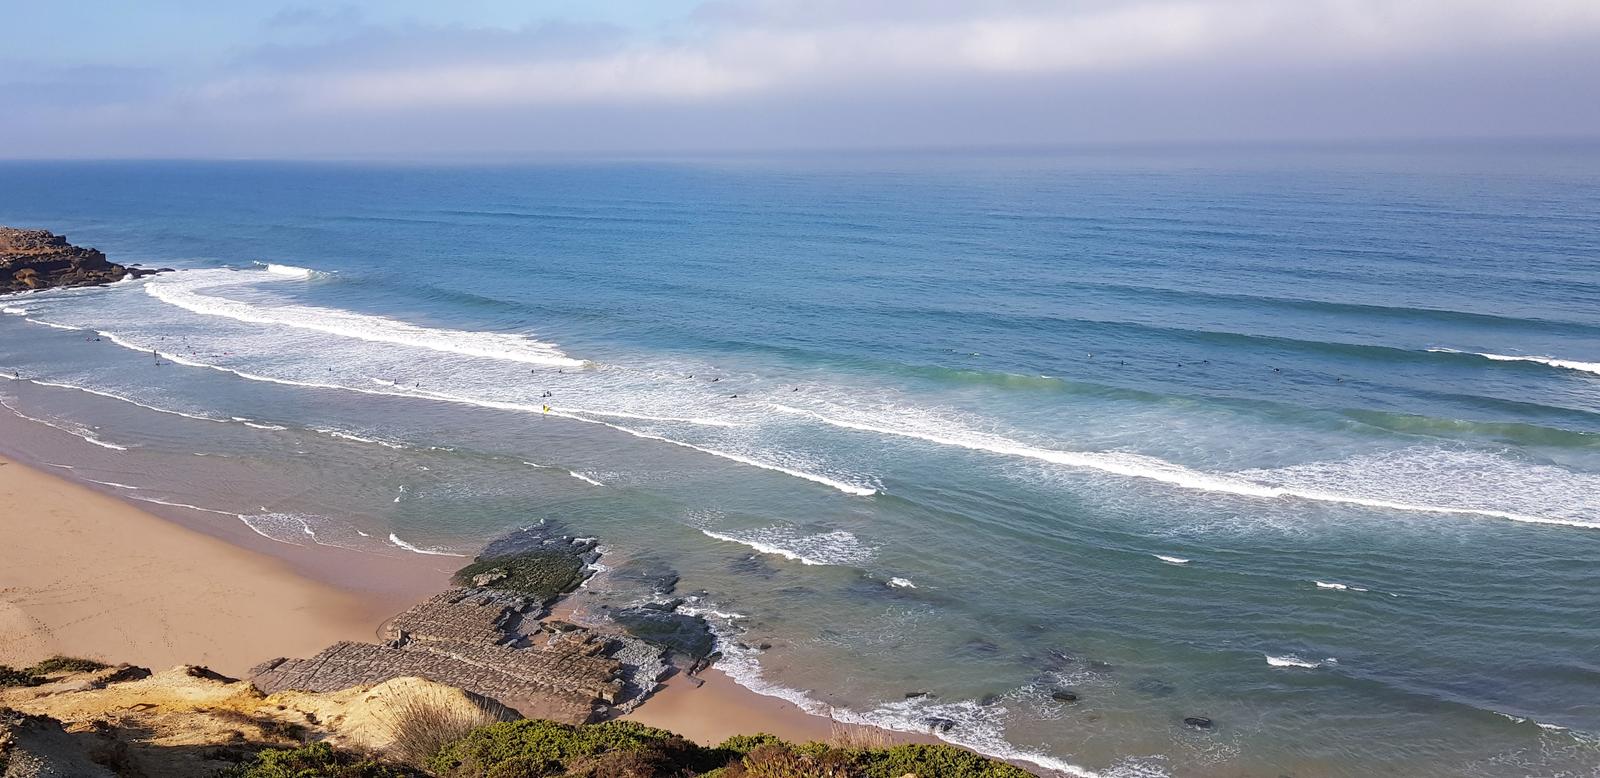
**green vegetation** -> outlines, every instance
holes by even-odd
[[[450,778],[897,778],[912,775],[922,778],[1033,778],[1025,770],[951,746],[922,744],[870,747],[814,742],[796,745],[765,734],[732,737],[715,748],[703,748],[671,732],[624,721],[575,726],[540,720],[521,720],[480,726],[443,746],[421,765],[432,775]],[[290,750],[272,749],[223,774],[228,778],[409,778],[423,774],[409,767],[384,764],[367,757],[337,751],[321,743]]]
[[[573,726],[538,720],[522,720],[481,727],[442,749],[426,764],[433,773],[450,778],[522,778],[529,775],[572,778],[652,778],[656,776],[699,776],[703,778],[900,778],[911,773],[922,778],[1031,778],[1030,772],[948,745],[905,745],[867,748],[813,743],[794,745],[768,734],[735,736],[715,748],[702,748],[671,732],[622,721]]]
[[[44,680],[26,669],[18,669],[5,665],[0,665],[0,688],[15,687],[36,686]]]
[[[479,560],[457,571],[452,579],[455,584],[461,586],[482,586],[495,589],[514,591],[547,601],[577,588],[584,579],[584,563],[578,556],[568,551],[540,549],[532,551]]]
[[[222,773],[222,778],[410,778],[421,775],[410,768],[385,765],[366,757],[335,750],[325,743],[315,743],[294,749],[270,749],[262,751],[249,761]]]
[[[93,660],[59,655],[55,655],[34,665],[29,671],[39,675],[48,675],[58,673],[68,673],[91,672],[107,669],[109,665]]]
[[[672,774],[704,760],[703,749],[673,733],[629,722],[608,722],[590,725],[573,726],[548,721],[527,719],[484,726],[440,750],[428,764],[435,773],[462,778],[510,778],[514,776],[579,775],[633,775],[633,771],[598,771],[598,767],[622,768],[625,762],[641,768],[653,764],[661,774]],[[648,771],[640,774],[650,777],[658,772]]]
[[[105,664],[93,660],[55,655],[28,668],[19,669],[0,664],[0,688],[38,686],[47,680],[44,676],[61,673],[91,672],[107,668]]]

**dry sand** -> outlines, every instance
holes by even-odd
[[[278,656],[310,655],[338,639],[370,639],[391,608],[295,575],[283,562],[181,527],[90,489],[0,458],[0,664],[26,664],[58,652],[162,669],[184,663],[204,665],[237,676],[258,662]]]

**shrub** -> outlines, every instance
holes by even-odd
[[[799,750],[784,744],[770,744],[757,747],[743,758],[741,765],[747,778],[859,778],[863,775],[848,752],[825,748]]]
[[[741,758],[756,748],[767,745],[781,745],[785,742],[776,736],[766,733],[759,733],[751,735],[736,735],[728,738],[716,747],[716,751],[726,754],[730,760]]]
[[[325,743],[316,743],[294,749],[266,749],[244,764],[224,770],[221,774],[224,778],[413,778],[422,775],[407,768],[384,765],[367,757],[337,750]]]
[[[38,677],[28,670],[21,670],[5,665],[0,665],[0,688],[35,686],[41,684],[44,679]]]
[[[493,579],[486,585],[490,588],[519,592],[546,601],[576,589],[583,582],[585,565],[577,555],[566,551],[541,549],[532,551],[479,560],[457,571],[452,581],[459,586],[474,586],[473,579],[484,574]]]
[[[57,673],[72,673],[93,672],[109,668],[107,664],[89,659],[55,655],[34,665],[29,671],[39,675],[47,675]]]
[[[900,778],[908,774],[955,778],[1032,778],[1032,773],[1009,764],[949,745],[908,744],[882,749],[873,749],[857,752],[858,763],[862,765],[868,778]]]
[[[570,766],[581,766],[584,758],[614,751],[640,751],[658,755],[676,765],[689,766],[701,760],[701,749],[673,733],[625,721],[576,726],[541,720],[527,719],[484,726],[440,750],[429,762],[429,767],[437,773],[468,778],[504,778],[558,774]]]

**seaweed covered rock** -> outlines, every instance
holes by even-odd
[[[574,590],[591,574],[590,565],[597,557],[594,539],[565,536],[559,523],[546,521],[507,535],[490,543],[474,562],[457,571],[452,580],[460,586],[515,592],[545,603]]]

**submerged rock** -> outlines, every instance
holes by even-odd
[[[664,605],[639,605],[609,610],[609,616],[630,635],[674,650],[696,659],[704,658],[711,653],[716,639],[704,618],[677,612]]]
[[[1183,719],[1185,725],[1200,729],[1209,729],[1213,727],[1213,721],[1207,717],[1194,716]]]
[[[1060,702],[1075,702],[1079,699],[1079,695],[1075,692],[1065,689],[1057,689],[1052,691],[1051,698]]]

